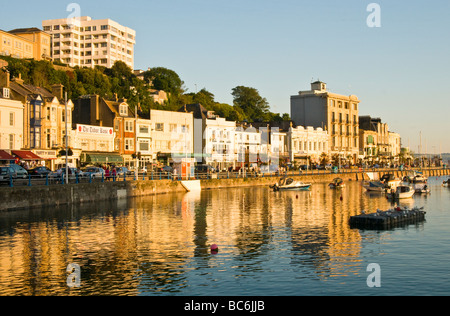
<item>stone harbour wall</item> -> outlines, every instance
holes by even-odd
[[[12,188],[4,186],[0,188],[0,212],[49,206],[110,200],[150,195],[176,193],[186,192],[180,181],[164,180],[141,180],[139,181],[119,181],[115,182],[72,184],[64,185],[60,184],[47,186],[17,186]],[[201,184],[202,190],[209,190],[239,187],[262,186],[267,186],[275,184],[279,179],[278,177],[259,177],[257,178],[226,178],[205,180],[201,180]],[[368,180],[367,174],[354,172],[339,174],[332,174],[326,173],[298,176],[289,175],[289,177],[309,183],[330,183],[334,178],[339,177],[347,181],[359,181]],[[431,169],[424,172],[424,176],[444,176],[449,175],[449,170],[440,169],[436,170]],[[407,174],[407,172],[401,171],[394,171],[396,176],[401,178]]]

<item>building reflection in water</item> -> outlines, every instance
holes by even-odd
[[[0,214],[0,295],[127,295],[185,293],[192,286],[207,288],[217,277],[210,270],[225,273],[230,280],[249,277],[262,278],[267,271],[274,275],[284,269],[290,269],[292,278],[313,278],[324,279],[358,273],[360,264],[361,238],[360,231],[349,229],[348,218],[363,210],[372,211],[391,207],[383,196],[367,196],[359,182],[354,182],[342,191],[330,190],[326,184],[315,184],[310,192],[273,192],[267,188],[244,188],[206,191],[198,193],[153,196],[116,202],[105,202],[80,206],[69,206]],[[74,262],[81,266],[81,288],[68,289],[66,266]],[[219,255],[210,255],[210,244],[219,244]]]

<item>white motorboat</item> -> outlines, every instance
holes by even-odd
[[[426,194],[430,193],[431,191],[427,183],[419,183],[414,185],[415,193]]]
[[[419,174],[415,176],[412,181],[414,184],[423,183],[427,183],[428,180],[429,179],[420,174]]]
[[[396,189],[395,191],[390,191],[392,192],[388,194],[388,198],[399,199],[404,199],[411,198],[413,197],[415,193],[415,189],[411,186],[407,185],[399,185]]]
[[[413,183],[413,184],[422,183],[427,183],[428,180],[429,179],[422,175],[424,174],[420,172],[412,171],[414,172],[410,172],[407,176],[406,175],[403,179],[404,182]]]
[[[368,191],[371,192],[385,192],[394,190],[400,185],[402,181],[401,180],[396,178],[391,174],[386,174],[379,180],[381,181],[371,181],[363,187]]]
[[[272,186],[271,187],[274,191],[287,190],[309,190],[312,185],[313,184],[304,183],[300,181],[295,181],[294,179],[290,178],[281,178],[279,182]]]

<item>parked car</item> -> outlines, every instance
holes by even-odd
[[[24,179],[28,177],[28,171],[19,165],[15,164],[12,164],[8,166],[11,167],[14,171],[16,175],[15,179],[16,178],[22,178]]]
[[[9,182],[11,178],[15,178],[16,176],[16,172],[15,174],[14,169],[8,166],[1,166],[0,169],[0,183],[7,183]]]
[[[75,168],[69,168],[68,170],[69,178],[73,179],[78,175],[79,177],[83,176],[83,173],[77,169]],[[65,175],[66,170],[65,168],[61,168],[54,172],[51,172],[49,175],[50,178],[57,178],[63,176],[61,175]]]
[[[166,166],[158,168],[156,170],[157,173],[161,172],[159,173],[166,174],[173,173],[173,168],[169,166]]]
[[[124,175],[128,176],[126,175],[131,175],[134,173],[126,167],[116,167],[116,175],[120,177],[123,177]]]
[[[95,167],[88,167],[83,170],[83,176],[88,177],[97,178],[101,178],[105,176],[105,171],[103,168]]]
[[[45,177],[50,174],[52,173],[52,171],[46,167],[42,166],[38,167],[36,167],[28,171],[28,172],[31,176],[35,176]]]
[[[195,172],[200,173],[212,173],[216,172],[216,169],[213,167],[209,165],[197,165],[195,168]]]

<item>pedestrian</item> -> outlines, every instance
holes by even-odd
[[[110,170],[108,166],[107,165],[105,172],[106,181],[109,181],[110,179]]]
[[[113,167],[112,172],[113,181],[115,181],[117,173],[116,169],[117,168]]]

